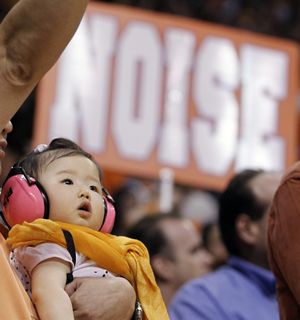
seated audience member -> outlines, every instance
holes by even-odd
[[[151,214],[143,218],[134,225],[128,231],[127,236],[137,239],[143,242],[149,251],[150,261],[158,286],[159,286],[166,305],[170,303],[176,291],[187,281],[201,276],[211,271],[212,257],[202,245],[202,240],[194,224],[188,219],[177,216],[174,213],[170,214],[156,213],[158,214]]]
[[[269,268],[267,256],[267,225],[268,209],[280,180],[281,174],[259,170],[244,170],[233,177],[226,189],[220,196],[219,223],[222,238],[230,256],[226,265],[222,266],[207,276],[191,281],[178,291],[169,308],[171,320],[222,320],[226,319],[235,320],[274,320],[279,319],[278,307],[275,294],[275,279]]]
[[[270,212],[268,231],[269,251],[270,266],[276,276],[277,284],[277,297],[279,302],[280,314],[280,319],[285,320],[293,320],[300,319],[300,284],[299,280],[300,272],[300,249],[299,251],[300,236],[300,162],[298,162],[290,168],[283,178],[279,187],[274,197]]]

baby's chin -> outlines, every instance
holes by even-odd
[[[84,219],[80,219],[77,223],[72,223],[83,227],[86,227],[96,231],[99,231],[101,226],[99,226],[91,225],[90,222]]]

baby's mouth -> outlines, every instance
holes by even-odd
[[[91,212],[91,206],[89,202],[87,201],[84,202],[79,206],[78,210],[80,210],[84,216],[88,216]]]

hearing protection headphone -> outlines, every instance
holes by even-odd
[[[17,166],[13,166],[3,184],[0,199],[0,201],[2,208],[1,216],[8,227],[11,228],[16,224],[23,223],[24,221],[31,222],[39,218],[49,219],[49,200],[46,192],[42,185],[34,178],[27,174],[23,167]],[[115,214],[114,201],[107,191],[103,188],[104,216],[103,222],[99,231],[110,233],[113,227],[116,213]]]

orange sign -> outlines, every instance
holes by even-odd
[[[158,178],[161,168],[169,168],[173,171],[176,182],[205,188],[222,189],[231,174],[240,169],[257,167],[274,170],[282,170],[296,160],[297,138],[297,119],[296,102],[298,91],[298,47],[294,43],[278,39],[198,21],[119,6],[96,3],[91,3],[78,31],[56,65],[46,76],[40,84],[35,123],[34,143],[45,143],[58,136],[67,137],[79,143],[83,148],[92,153],[103,167],[109,170],[129,175]]]

